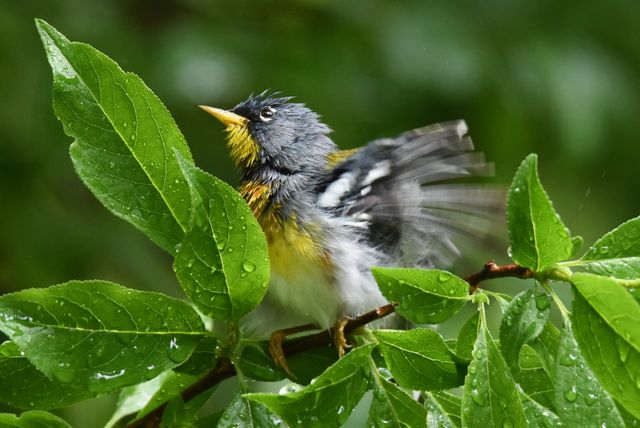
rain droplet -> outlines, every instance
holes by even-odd
[[[216,244],[218,250],[221,251],[226,247],[226,242],[224,241],[218,241]]]
[[[484,358],[484,351],[480,349],[476,350],[475,349],[472,353],[474,358],[478,360],[480,360]]]
[[[472,375],[476,374],[477,373],[477,369],[475,365],[470,365],[468,368],[468,373]]]
[[[573,366],[577,360],[577,356],[575,354],[569,353],[562,356],[561,356],[560,360],[560,364],[566,366]]]
[[[451,279],[451,275],[450,275],[445,272],[440,272],[438,275],[438,281],[442,283],[449,281]]]
[[[256,266],[255,264],[251,262],[246,260],[243,264],[242,267],[246,272],[252,272],[255,270]]]
[[[478,389],[474,388],[473,390],[472,388],[471,395],[470,393],[472,399],[477,405],[482,406],[484,403],[483,399]]]
[[[550,305],[550,301],[549,297],[545,294],[540,294],[535,297],[536,308],[540,311],[543,311],[547,309]]]
[[[284,385],[278,392],[280,395],[284,395],[297,392],[301,390],[303,388],[299,385],[295,384],[291,383],[291,384]]]
[[[136,135],[132,133],[130,136],[131,140],[134,141],[135,141],[136,137]]]
[[[577,388],[574,384],[571,388],[564,393],[564,397],[567,401],[572,402],[576,401],[577,397]]]
[[[587,393],[585,397],[585,402],[587,405],[591,405],[595,403],[597,400],[597,395],[593,393]]]

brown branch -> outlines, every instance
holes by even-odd
[[[490,279],[505,277],[530,278],[534,275],[531,270],[515,264],[498,265],[492,260],[485,264],[482,270],[464,278],[469,284],[469,294],[474,293],[479,287],[480,282]],[[219,358],[215,367],[199,380],[181,393],[182,399],[186,402],[211,388],[223,380],[235,376],[236,371],[229,358]],[[283,344],[284,355],[290,356],[313,348],[334,344],[330,331],[326,330],[291,340]],[[388,304],[349,320],[344,329],[344,333],[349,333],[369,323],[383,318],[395,311],[395,304]],[[160,406],[142,418],[127,425],[128,428],[154,428],[159,426],[166,406],[165,402]]]
[[[464,278],[469,284],[469,294],[473,294],[478,288],[480,282],[490,279],[506,277],[514,277],[524,279],[533,277],[533,272],[529,269],[515,264],[497,265],[494,260],[489,260],[484,266],[482,270]]]

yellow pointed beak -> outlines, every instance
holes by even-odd
[[[244,117],[227,110],[220,109],[204,105],[200,105],[199,107],[216,118],[226,126],[230,126],[234,125],[241,126],[245,126],[247,123],[247,119]]]

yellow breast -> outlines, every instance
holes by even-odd
[[[267,238],[270,262],[272,271],[282,278],[294,281],[306,270],[320,268],[330,276],[331,259],[329,253],[321,245],[322,240],[321,231],[312,225],[302,228],[294,214],[284,219],[277,215],[278,206],[269,206],[270,188],[268,184],[253,182],[246,182],[240,186],[239,191],[251,208],[255,216],[258,220]]]

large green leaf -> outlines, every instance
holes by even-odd
[[[217,428],[269,428],[284,426],[282,419],[273,413],[263,405],[257,402],[249,400],[241,394],[237,394],[232,400],[223,413],[217,425]]]
[[[640,353],[610,327],[579,292],[574,292],[572,324],[576,339],[587,362],[604,388],[631,414],[640,420],[640,357]]]
[[[399,314],[416,323],[440,323],[457,313],[469,299],[467,282],[446,271],[438,270],[428,270],[401,268],[384,268],[376,267],[371,270],[382,293],[389,301],[398,303],[396,310]]]
[[[626,288],[619,284],[614,279],[587,273],[575,273],[571,280],[574,286],[607,324],[625,341],[638,351],[640,351],[640,303],[628,292]]]
[[[502,319],[500,327],[500,338],[501,350],[505,360],[513,372],[519,371],[518,360],[522,346],[534,339],[541,333],[548,318],[550,303],[548,295],[534,291],[534,289],[528,289],[517,295],[509,304]]]
[[[376,366],[372,363],[372,369],[371,382],[373,385],[373,397],[369,412],[369,416],[367,426],[372,427],[420,427],[425,425],[427,415],[427,411],[405,391],[384,376],[389,371],[379,371]]]
[[[472,358],[471,352],[477,337],[479,318],[479,312],[475,311],[471,317],[464,323],[458,333],[455,349],[458,356],[466,360],[471,360]]]
[[[278,415],[291,427],[317,427],[338,426],[346,421],[367,388],[367,383],[365,372],[369,367],[369,357],[374,345],[363,345],[350,352],[329,368],[307,386],[299,390],[283,394],[271,394],[261,393],[245,394],[246,398],[263,404]]]
[[[536,154],[530,154],[521,164],[515,175],[509,191],[507,213],[508,225],[512,258],[515,262],[536,272],[542,271],[557,262],[568,259],[574,253],[574,244],[569,236],[569,232],[560,219],[539,180],[537,169],[537,158]]]
[[[240,195],[227,184],[194,166],[176,153],[181,167],[189,186],[193,210],[191,227],[179,249],[174,264],[176,274],[184,290],[203,313],[215,319],[237,320],[259,304],[265,294],[269,277],[269,266],[266,239],[253,214]]]
[[[484,428],[488,426],[505,427],[527,427],[523,406],[514,381],[510,373],[506,363],[487,329],[482,313],[480,327],[474,348],[472,352],[473,358],[468,368],[468,373],[465,379],[462,403],[462,424],[466,427],[480,427]]]
[[[607,392],[602,388],[585,362],[572,333],[570,326],[566,326],[562,333],[557,354],[554,384],[555,390],[555,407],[558,415],[566,426],[577,427],[595,426],[620,427],[624,426],[622,419],[613,401]]]
[[[595,243],[591,246],[580,260],[580,266],[584,267],[591,272],[601,275],[610,276],[625,279],[631,279],[640,278],[640,216],[626,222],[604,235]]]
[[[42,411],[27,411],[18,416],[12,414],[0,413],[0,426],[3,428],[71,428],[71,426],[64,420],[50,413]]]
[[[461,398],[458,396],[445,391],[432,391],[425,393],[425,401],[429,399],[428,397],[435,398],[440,406],[444,409],[448,416],[458,428],[462,425],[461,416]]]
[[[529,397],[548,409],[555,410],[554,404],[555,391],[550,376],[543,367],[539,357],[535,350],[529,346],[522,346],[519,361],[519,371],[512,373],[515,381]]]
[[[462,384],[464,376],[464,367],[457,362],[453,353],[449,350],[441,336],[435,331],[425,327],[406,331],[384,330],[373,331],[374,336],[380,343],[380,348],[388,368],[397,382],[402,386],[417,390],[436,390],[452,388]]]
[[[534,400],[525,394],[520,394],[528,424],[530,428],[544,428],[563,427],[562,423],[557,415]]]
[[[0,401],[20,409],[37,409],[44,410],[63,407],[92,397],[96,394],[74,384],[64,384],[48,378],[40,371],[34,367],[26,357],[13,342],[8,341],[0,344],[0,376],[2,387],[0,387]]]
[[[113,61],[89,45],[69,42],[65,37],[44,21],[38,19],[36,23],[53,72],[53,107],[67,134],[76,139],[69,149],[76,171],[85,184],[102,203],[114,214],[133,224],[165,250],[173,253],[176,245],[181,242],[188,223],[190,206],[187,186],[174,155],[174,150],[180,152],[185,159],[192,159],[187,144],[167,109],[138,76],[125,72]]]
[[[153,378],[160,373],[185,361],[205,334],[203,324],[197,313],[185,302],[157,293],[136,291],[105,281],[74,281],[44,289],[30,289],[0,296],[0,329],[12,339],[38,369],[60,382],[74,385],[95,392],[105,392]]]
[[[430,392],[424,392],[423,394],[425,407],[428,411],[427,420],[427,428],[456,428],[457,426],[453,419],[438,399]],[[459,417],[459,412],[460,408],[458,406],[458,412],[457,416]],[[412,426],[422,426],[420,425],[409,425]]]

